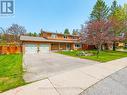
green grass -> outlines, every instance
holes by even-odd
[[[14,88],[25,84],[24,80],[23,79],[23,75],[22,60],[22,54],[14,54],[10,55],[0,55],[0,91],[2,92],[12,88]]]
[[[98,58],[97,57],[96,55],[94,56],[77,56],[77,54],[81,51],[60,51],[62,52],[58,52],[58,53],[70,56],[77,57],[85,59],[88,59],[101,62],[105,62],[112,61],[113,60],[122,58],[127,57],[127,52],[123,52],[113,51],[101,51]],[[96,52],[95,50],[91,51],[87,51],[95,54],[96,54]]]

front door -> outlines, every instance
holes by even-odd
[[[67,50],[71,50],[71,44],[67,44],[66,47]]]

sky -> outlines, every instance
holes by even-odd
[[[12,24],[18,24],[24,26],[27,30],[27,32],[35,32],[39,33],[41,28],[46,31],[52,32],[56,32],[63,33],[64,29],[67,28],[71,31],[74,29],[80,29],[81,25],[87,21],[88,21],[92,9],[96,2],[96,0],[15,0],[15,12],[14,16],[0,16],[0,27],[7,28]],[[124,5],[122,4],[127,3],[127,0],[118,0],[119,4]],[[113,0],[105,0],[108,5],[110,6]]]

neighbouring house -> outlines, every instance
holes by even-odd
[[[125,42],[118,42],[117,41],[116,46],[118,49],[121,48],[127,48],[127,43]]]
[[[124,47],[125,45],[125,43],[121,42],[117,42],[116,45],[116,47]]]
[[[80,36],[74,35],[66,35],[58,33],[46,32],[42,32],[40,36],[40,37],[25,36],[21,36],[20,39],[22,43],[23,47],[23,53],[47,53],[51,51],[69,50],[81,50],[92,49],[95,47],[93,46],[89,46],[81,43],[80,38]]]

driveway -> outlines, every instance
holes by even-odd
[[[54,53],[51,53],[47,54],[25,54],[24,57],[24,68],[26,72],[24,75],[24,80],[27,82],[31,82],[47,78],[66,71],[71,70],[85,66],[94,65],[92,64],[97,64],[98,62],[88,60],[84,59],[77,58],[73,57],[71,57],[59,54]]]

